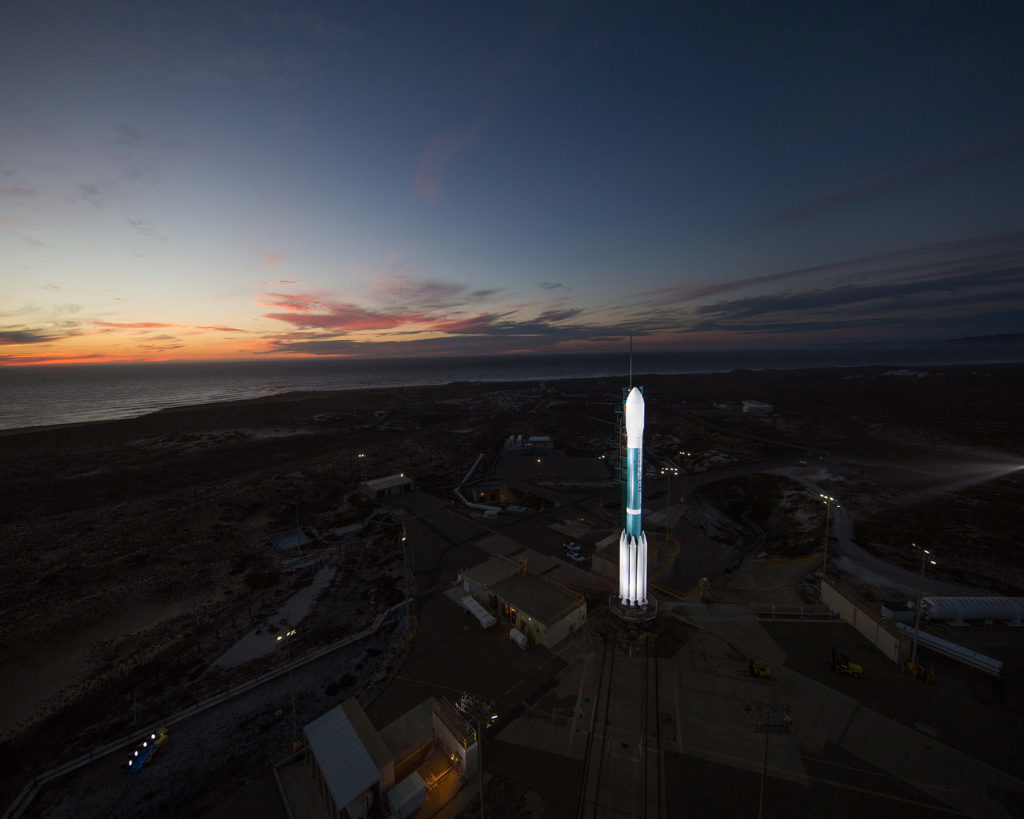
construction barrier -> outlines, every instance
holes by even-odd
[[[821,601],[838,614],[841,619],[850,624],[878,648],[883,654],[900,667],[911,657],[911,640],[891,622],[883,619],[879,606],[869,601],[850,587],[831,578],[825,577],[820,582]]]

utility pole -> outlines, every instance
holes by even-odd
[[[827,508],[825,533],[824,550],[824,561],[822,573],[823,577],[827,577],[828,550],[830,535],[830,527],[831,523],[830,514],[833,503],[837,508],[841,508],[834,497],[819,493],[819,497],[825,503]]]
[[[671,498],[671,471],[666,471],[667,487],[666,510],[666,542],[671,543],[670,520]]]
[[[480,800],[480,819],[484,819],[484,790],[483,767],[483,734],[481,721],[478,717],[477,721],[478,743],[478,767]]]
[[[765,740],[762,771],[760,787],[758,819],[762,819],[763,814],[765,786],[767,770],[768,749],[770,729],[770,722],[771,718],[769,709],[765,709]]]
[[[927,558],[931,553],[929,550],[919,547],[916,543],[912,543],[912,548],[921,550],[921,566],[919,576],[919,584],[915,614],[915,624],[912,651],[911,664],[916,668],[918,641],[921,616],[921,607],[923,588],[923,580],[926,558],[932,565],[936,565],[936,561],[932,559]]]

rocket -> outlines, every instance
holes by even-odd
[[[627,461],[625,503],[625,527],[620,535],[619,594],[622,604],[632,606],[645,606],[647,602],[646,592],[647,582],[647,543],[641,522],[642,501],[643,445],[644,416],[645,406],[643,396],[638,388],[632,388],[625,401],[625,420],[627,439]]]

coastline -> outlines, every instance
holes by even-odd
[[[0,437],[100,425],[124,421],[132,421],[151,416],[204,407],[234,405],[265,401],[296,400],[304,396],[328,396],[399,389],[440,389],[462,385],[479,386],[514,385],[528,383],[558,383],[566,381],[589,381],[629,377],[627,369],[621,373],[608,372],[555,375],[541,375],[526,373],[516,377],[466,378],[453,374],[449,380],[409,381],[400,383],[367,385],[355,383],[349,386],[333,386],[321,388],[289,388],[267,393],[196,401],[184,396],[181,403],[158,406],[128,414],[115,411],[108,417],[6,427],[0,425]],[[1024,364],[1024,353],[994,358],[990,356],[967,360],[929,359],[906,359],[898,356],[891,361],[812,364],[797,362],[782,366],[774,365],[739,367],[724,369],[703,368],[695,369],[634,369],[634,378],[687,376],[696,377],[718,376],[726,377],[741,373],[762,373],[824,372],[837,369],[926,367],[936,369],[970,366],[990,366]]]

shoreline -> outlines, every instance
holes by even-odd
[[[0,438],[32,433],[57,431],[131,421],[175,412],[192,411],[215,406],[249,404],[279,400],[298,400],[302,397],[328,397],[346,394],[401,389],[436,389],[448,387],[535,383],[558,383],[572,381],[598,381],[614,378],[628,378],[628,372],[588,375],[572,375],[549,377],[533,375],[519,378],[481,379],[454,379],[443,381],[367,386],[363,385],[317,389],[290,388],[279,391],[243,397],[223,398],[154,408],[129,415],[12,427],[0,427]],[[811,366],[796,363],[792,366],[734,367],[727,369],[716,369],[665,371],[636,371],[632,377],[728,376],[740,373],[754,373],[764,375],[775,373],[806,373],[838,370],[925,367],[940,369],[980,366],[1015,366],[1024,364],[1024,354],[1019,360],[987,359],[949,362],[921,361],[898,361],[887,363],[840,363]]]

